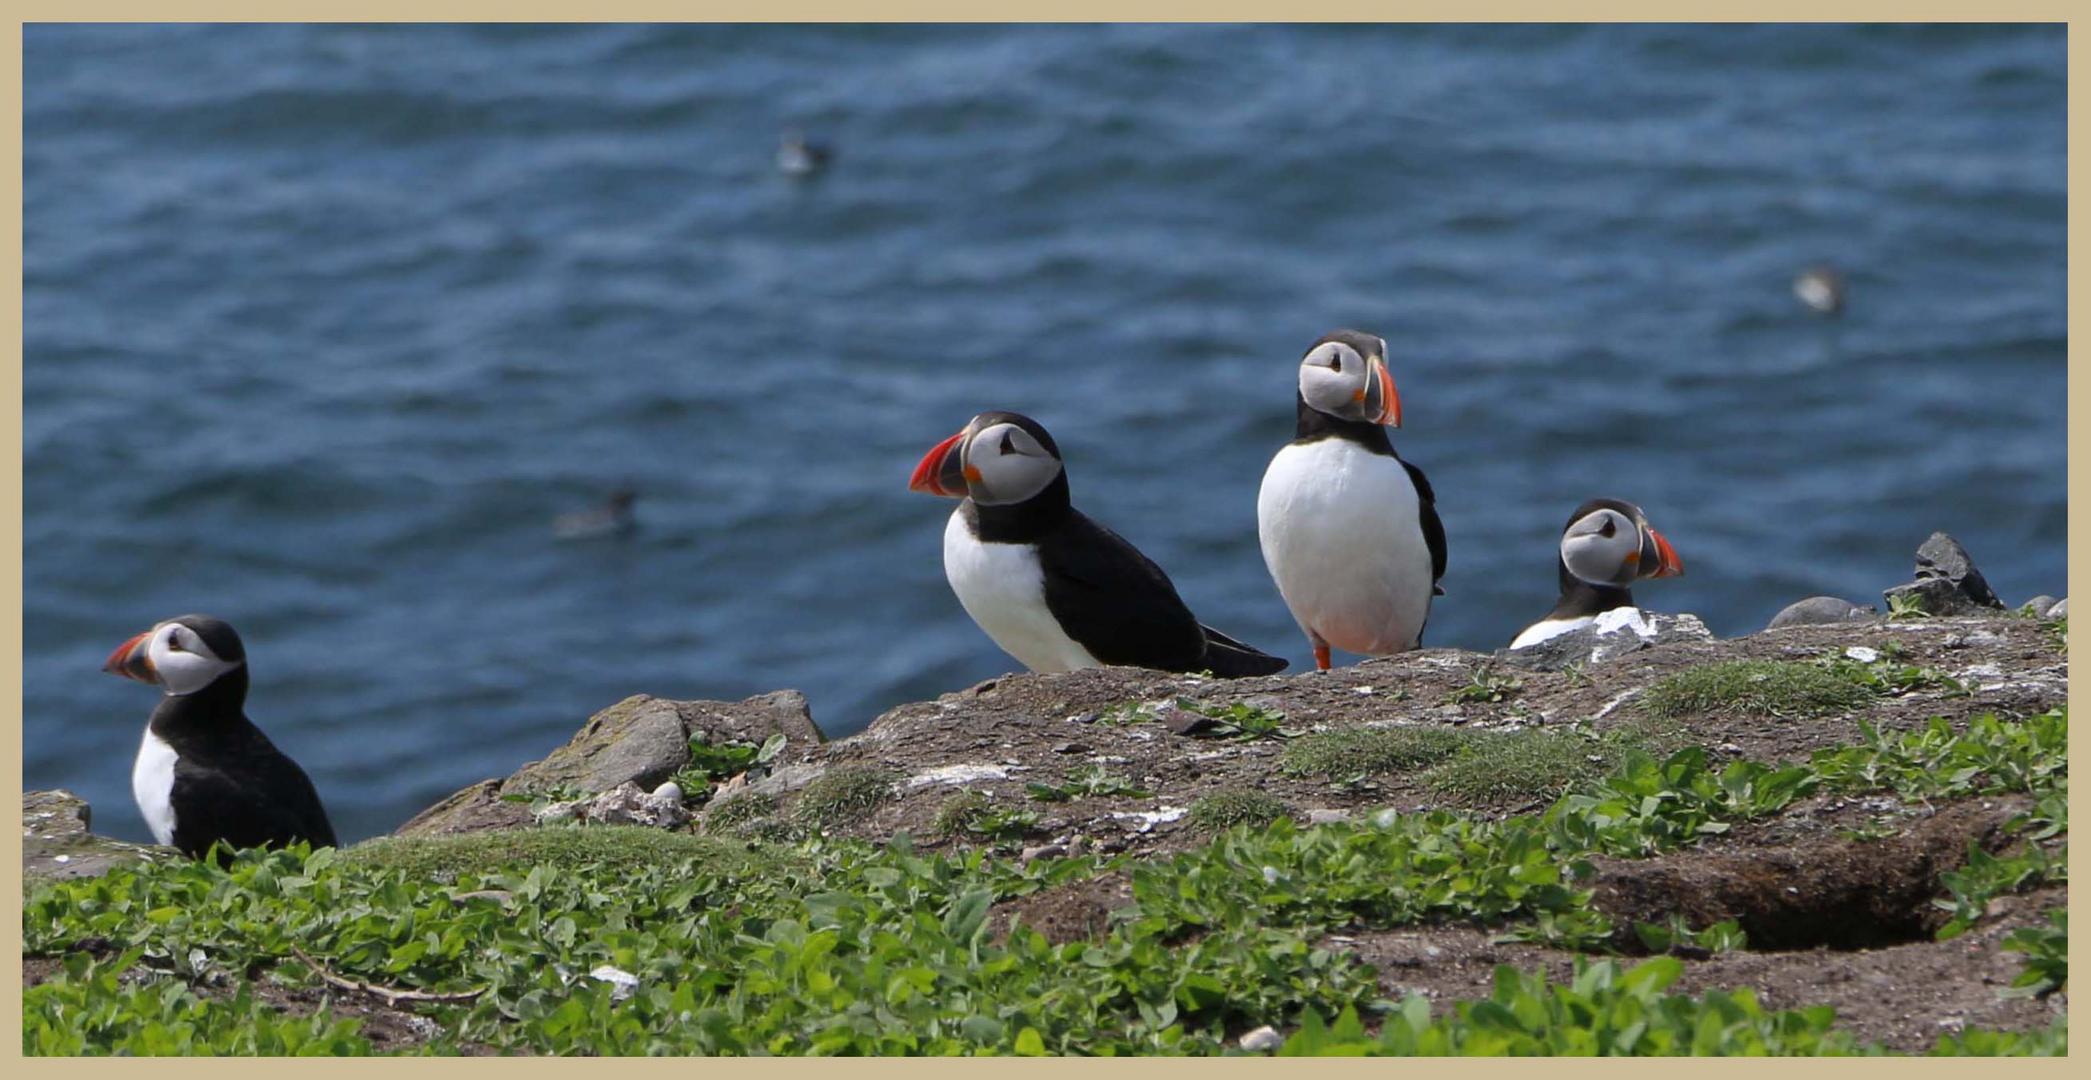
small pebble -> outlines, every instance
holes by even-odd
[[[1265,1025],[1243,1035],[1239,1042],[1241,1049],[1252,1052],[1268,1052],[1276,1049],[1283,1045],[1283,1037],[1271,1026]]]

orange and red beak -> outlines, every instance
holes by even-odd
[[[1660,533],[1651,527],[1645,527],[1646,535],[1651,539],[1656,550],[1658,568],[1646,575],[1653,578],[1680,576],[1684,571],[1681,560],[1672,546]]]
[[[964,498],[968,496],[968,470],[963,464],[962,446],[968,430],[962,431],[940,442],[923,457],[914,470],[909,485],[909,490],[943,497]]]
[[[1401,422],[1401,404],[1393,379],[1383,359],[1375,357],[1369,363],[1367,388],[1361,391],[1359,400],[1369,421],[1376,424],[1398,428]]]
[[[147,643],[152,631],[147,629],[124,642],[110,655],[102,670],[107,673],[151,684],[158,683],[157,673],[152,663]]]

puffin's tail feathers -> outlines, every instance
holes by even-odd
[[[1285,659],[1270,655],[1236,640],[1212,628],[1202,626],[1207,642],[1205,664],[1217,677],[1236,678],[1276,674],[1289,665]]]

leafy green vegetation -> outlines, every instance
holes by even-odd
[[[2024,966],[2006,993],[2013,995],[2044,998],[2053,993],[2066,990],[2068,983],[2068,942],[2066,909],[2056,908],[2046,913],[2050,926],[2021,928],[2008,935],[2001,948],[2024,955]]]
[[[954,795],[941,804],[931,826],[932,833],[940,837],[1005,842],[1020,840],[1035,829],[1041,819],[1036,811],[1020,808],[998,806],[986,795],[977,791],[967,790]]]
[[[81,952],[65,956],[61,976],[24,990],[24,1055],[116,1054],[133,1056],[166,1055],[365,1056],[372,1052],[370,1043],[360,1035],[357,1020],[336,1020],[325,1010],[306,1017],[287,1017],[255,999],[244,984],[226,1000],[199,994],[182,981],[168,978],[127,985],[118,977],[138,961],[144,950],[133,950],[99,963]]]
[[[1642,708],[1653,717],[1669,719],[1718,711],[1749,715],[1764,715],[1792,719],[1836,714],[1857,708],[1871,697],[1869,690],[1851,678],[1815,663],[1766,660],[1735,660],[1702,665],[1672,674],[1652,684],[1642,696]]]
[[[691,762],[672,777],[690,801],[700,801],[714,784],[768,763],[780,753],[786,744],[787,737],[781,733],[771,735],[761,746],[741,741],[729,741],[717,744],[710,743],[707,733],[700,730],[690,737]]]
[[[1891,593],[1886,596],[1888,608],[1887,619],[1892,622],[1907,621],[1929,618],[1930,614],[1924,603],[1922,596],[1915,593]]]
[[[1236,789],[1215,792],[1196,800],[1189,809],[1189,816],[1194,823],[1208,830],[1215,830],[1241,826],[1261,828],[1292,812],[1281,800],[1262,792],[1250,789]]]
[[[1377,1037],[1370,1036],[1356,1010],[1346,1010],[1330,1025],[1311,1011],[1279,1051],[1281,1055],[1758,1056],[1845,1055],[1878,1052],[1833,1029],[1834,1012],[1826,1007],[1766,1012],[1749,989],[1708,992],[1698,998],[1664,993],[1684,970],[1678,959],[1654,958],[1621,972],[1613,961],[1579,962],[1568,985],[1553,984],[1542,974],[1526,974],[1504,965],[1497,968],[1492,994],[1484,1000],[1459,1003],[1442,1016],[1434,1015],[1429,1000],[1413,996],[1388,1013]],[[2066,1036],[2057,1033],[1972,1032],[1941,1041],[1934,1054],[1970,1052],[2059,1054],[2066,1052]]]
[[[843,766],[830,769],[806,785],[795,804],[794,815],[799,823],[818,829],[828,829],[853,823],[894,797],[894,774],[881,769],[858,766]]]
[[[1690,928],[1682,917],[1673,914],[1666,924],[1637,923],[1634,928],[1637,937],[1645,948],[1654,953],[1695,949],[1711,954],[1739,951],[1747,948],[1747,935],[1735,920],[1726,920],[1696,931]]]
[[[1861,721],[1863,742],[1856,746],[1816,751],[1809,766],[1829,785],[1849,790],[1890,789],[1907,798],[1932,798],[2008,792],[2035,794],[2066,787],[2067,709],[2061,708],[2016,721],[2005,721],[1989,713],[1969,720],[1965,732],[1956,732],[1948,721],[1936,717],[1921,730],[1886,734]]]
[[[1476,664],[1469,672],[1469,682],[1451,692],[1445,701],[1451,704],[1474,703],[1500,703],[1508,700],[1522,689],[1522,681],[1513,675],[1499,673],[1491,663]]]
[[[439,1031],[422,1049],[448,1053],[466,1045],[542,1053],[1222,1053],[1236,1034],[1264,1023],[1294,1032],[1289,1052],[1856,1053],[1827,1010],[1766,1013],[1743,991],[1692,998],[1668,994],[1671,967],[1585,964],[1566,987],[1504,969],[1490,997],[1433,1014],[1428,1003],[1383,1001],[1372,967],[1314,943],[1333,931],[1450,922],[1488,926],[1508,938],[1599,949],[1623,941],[1584,889],[1590,856],[1666,852],[1783,808],[1810,790],[1891,790],[1912,799],[2019,790],[2041,802],[2022,827],[2067,829],[2054,798],[2066,788],[2066,716],[2060,711],[2017,723],[1990,720],[1870,738],[1802,765],[1713,764],[1695,747],[1660,758],[1639,751],[1535,816],[1380,812],[1362,820],[1303,828],[1289,819],[1228,827],[1203,846],[1168,857],[1003,859],[978,846],[925,856],[900,839],[886,846],[813,837],[782,847],[603,825],[374,844],[350,850],[243,852],[229,863],[168,861],[38,886],[23,902],[25,952],[68,959],[25,995],[25,1052],[353,1053],[369,1049],[356,1020],[283,1014],[249,996],[272,985],[323,991],[322,977],[472,1000],[418,1005]],[[1071,885],[1107,870],[1130,879],[1134,906],[1095,936],[1056,945],[1018,920],[998,937],[987,918],[995,903]],[[2067,1048],[2063,1029],[2023,1035],[1968,1031],[1940,1041],[1940,1053],[2037,1053]],[[1993,865],[2048,855],[2031,844],[2021,854],[1971,861],[1956,899],[1978,916],[1985,890],[2022,886],[2027,876]],[[845,771],[817,803],[858,815],[891,794],[892,778],[872,770]],[[2065,935],[2014,936],[2040,981],[2066,982]],[[1622,928],[1704,949],[1739,945],[1734,928]],[[1092,769],[1072,785],[1092,794],[1130,782]],[[950,810],[954,827],[981,826],[980,802]],[[599,973],[608,967],[637,981],[629,989]]]
[[[1340,783],[1356,782],[1367,777],[1431,764],[1454,755],[1470,736],[1449,727],[1429,726],[1349,727],[1303,736],[1287,744],[1277,766],[1281,771],[1294,776],[1321,776]]]
[[[1153,797],[1153,793],[1140,787],[1128,777],[1110,772],[1105,766],[1096,765],[1069,771],[1064,775],[1061,783],[1031,782],[1025,786],[1032,797],[1046,802],[1058,802],[1087,797],[1123,797],[1141,799]]]
[[[1210,734],[1222,737],[1231,736],[1246,739],[1269,738],[1293,738],[1302,733],[1300,729],[1286,727],[1284,713],[1238,702],[1223,706],[1210,706],[1178,698],[1178,706],[1216,721],[1216,727]]]

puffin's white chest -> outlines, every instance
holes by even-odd
[[[1561,619],[1546,619],[1531,625],[1518,635],[1508,648],[1521,649],[1579,629],[1595,622],[1596,616],[1586,615]]]
[[[947,521],[943,553],[947,579],[965,610],[999,647],[1033,671],[1054,672],[1102,666],[1087,650],[1070,638],[1050,612],[1044,598],[1044,574],[1033,547],[1021,544],[983,543],[971,534],[960,510]]]
[[[155,840],[162,845],[172,845],[177,820],[170,799],[178,757],[173,748],[148,728],[134,764],[132,783],[134,798]]]
[[[1342,650],[1370,656],[1416,648],[1433,596],[1432,559],[1421,525],[1417,489],[1398,459],[1372,453],[1340,438],[1282,447],[1267,469],[1258,497],[1259,538],[1265,561],[1290,611],[1303,629]]]

